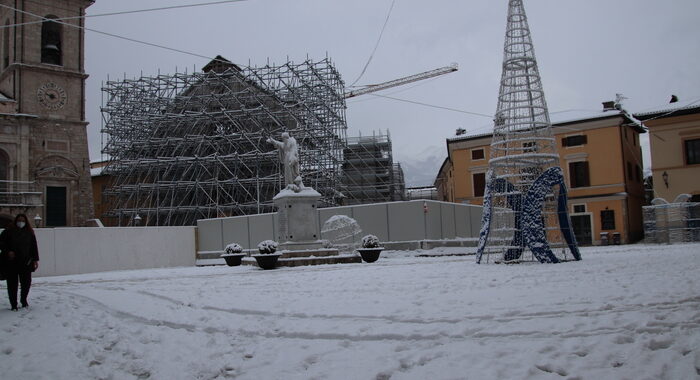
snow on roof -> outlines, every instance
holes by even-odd
[[[607,110],[573,109],[569,110],[550,112],[550,122],[555,127],[558,125],[587,120],[591,120],[619,116],[624,116],[623,112],[619,110]],[[492,132],[473,135],[464,135],[447,138],[448,142],[477,139],[492,136],[493,132]]]
[[[577,121],[602,118],[616,116],[621,116],[622,112],[618,110],[611,110],[605,111],[601,110],[579,109],[572,109],[568,110],[554,112],[550,112],[550,120],[553,125],[567,123]]]
[[[700,108],[700,99],[693,99],[695,100],[680,101],[672,103],[668,103],[654,107],[653,107],[634,113],[635,117],[642,117],[662,113],[668,113],[683,110],[688,110],[696,108]]]
[[[98,167],[96,168],[92,168],[90,169],[91,173],[91,177],[99,176],[102,175],[102,171],[104,167]]]

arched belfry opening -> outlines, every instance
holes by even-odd
[[[56,65],[62,65],[62,25],[54,20],[58,17],[48,14],[42,24],[41,47],[41,62],[44,63]]]

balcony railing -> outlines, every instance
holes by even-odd
[[[37,207],[42,206],[42,192],[38,191],[36,182],[20,181],[14,181],[0,180],[0,207],[4,208],[25,207]]]

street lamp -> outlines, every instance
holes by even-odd
[[[40,225],[42,221],[42,219],[38,213],[34,218],[34,223],[35,227],[40,227]]]
[[[141,218],[137,213],[133,219],[134,225],[139,226],[140,226],[142,218]]]
[[[662,178],[667,189],[669,187],[669,183],[668,180],[669,176],[667,172],[665,170],[662,175]]]

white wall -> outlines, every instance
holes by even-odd
[[[83,228],[36,228],[40,260],[40,267],[35,276],[48,276],[89,273],[105,271],[156,268],[163,267],[194,266],[196,241],[195,227],[119,227],[97,228],[87,227]]]

